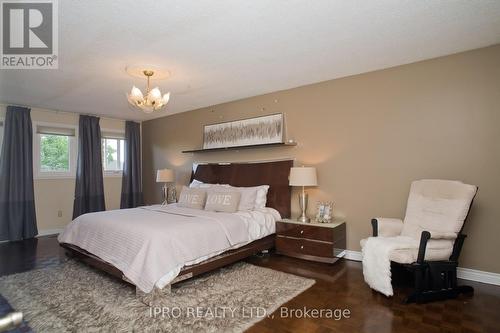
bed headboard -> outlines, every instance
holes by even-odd
[[[234,186],[246,187],[251,186],[266,185],[270,186],[267,196],[267,206],[278,210],[283,218],[288,218],[291,214],[291,188],[288,181],[290,169],[293,165],[293,160],[285,160],[283,161],[266,162],[232,163],[218,163],[198,164],[191,177],[191,181],[194,179],[206,183],[211,183],[228,184]]]

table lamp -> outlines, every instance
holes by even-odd
[[[298,217],[298,221],[305,223],[310,221],[306,214],[308,202],[308,195],[305,191],[305,186],[317,186],[317,179],[316,168],[312,167],[306,167],[292,167],[290,171],[289,182],[289,186],[302,186],[302,190],[299,196],[299,205],[302,212],[300,217]]]
[[[156,182],[159,183],[164,183],[162,189],[163,201],[162,205],[176,202],[176,193],[175,186],[170,185],[175,183],[175,175],[173,169],[157,169]]]

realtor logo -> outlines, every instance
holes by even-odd
[[[0,2],[1,10],[0,16],[2,20],[1,29],[1,59],[0,68],[5,69],[58,69],[58,61],[57,4],[56,0],[23,0],[13,1],[4,0]]]

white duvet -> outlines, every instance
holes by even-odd
[[[126,278],[132,282],[142,291],[148,293],[156,286],[162,288],[173,280],[179,273],[182,267],[200,262],[227,250],[239,247],[275,232],[275,221],[280,218],[279,213],[270,207],[255,211],[231,213],[223,213],[177,207],[175,204],[164,206],[157,205],[135,208],[84,214],[72,221],[58,237],[59,242],[73,244],[93,254],[121,270]]]

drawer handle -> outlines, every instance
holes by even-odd
[[[300,234],[303,234],[305,232],[302,230],[301,229]]]
[[[304,249],[304,248],[303,244],[300,248],[300,249]]]

